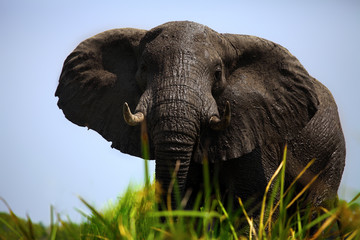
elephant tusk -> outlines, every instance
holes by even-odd
[[[220,118],[216,116],[212,116],[209,121],[210,127],[212,129],[216,131],[220,131],[224,130],[228,127],[230,123],[231,117],[230,103],[227,101],[225,106],[225,110],[223,114],[222,119],[218,119]]]
[[[144,120],[144,114],[140,112],[138,112],[134,114],[132,114],[129,107],[127,102],[125,102],[123,106],[123,113],[124,119],[127,124],[131,126],[135,126],[143,122]]]

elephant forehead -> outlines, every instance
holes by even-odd
[[[202,47],[198,45],[209,46],[208,33],[208,28],[203,25],[194,23],[184,22],[186,23],[175,24],[171,24],[163,29],[161,32],[152,42],[148,43],[148,50],[152,50],[156,52],[160,50],[165,48],[170,49],[194,49],[195,44],[197,49]]]
[[[207,64],[207,59],[211,59],[214,57],[213,50],[205,46],[201,46],[194,44],[186,44],[186,42],[177,42],[173,44],[171,43],[164,42],[161,44],[157,44],[153,47],[147,48],[143,53],[142,58],[144,62],[148,64],[150,68],[154,67],[154,69],[165,71],[166,75],[183,76],[187,76],[190,70],[195,70],[202,72]],[[162,66],[159,68],[154,66]],[[194,66],[197,66],[196,70]]]
[[[205,26],[197,23],[191,22],[174,22],[167,25],[165,26],[163,31],[161,35],[163,39],[174,39],[181,42],[194,42],[203,41],[207,36],[208,28]]]
[[[159,32],[157,36],[147,43],[142,55],[144,61],[150,68],[159,69],[154,66],[161,66],[164,71],[168,67],[172,69],[184,65],[196,65],[200,62],[202,67],[208,65],[208,60],[213,61],[217,60],[217,52],[210,40],[210,35],[215,33],[214,31],[203,25],[190,22],[183,22],[170,24],[166,25],[160,32],[157,28],[150,31]]]

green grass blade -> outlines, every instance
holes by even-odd
[[[55,225],[51,228],[50,236],[50,240],[56,240],[56,238],[58,227],[59,226]]]
[[[231,230],[232,234],[234,238],[234,239],[238,239],[238,237],[235,231],[234,227],[231,223],[230,218],[229,220],[229,216],[222,203],[220,202],[222,201],[218,201],[218,203],[221,209],[225,216],[228,221],[229,226]]]
[[[28,214],[27,217],[27,224],[28,226],[30,239],[36,239],[35,236],[33,224]]]
[[[280,212],[279,217],[279,236],[282,237],[283,235],[283,231],[285,227],[286,215],[286,209],[284,209],[284,197],[285,179],[285,171],[286,165],[287,149],[287,145],[285,145],[284,149],[283,156],[282,160],[283,166],[281,169],[280,178],[280,188],[279,211]]]
[[[355,203],[360,197],[360,193],[359,193],[348,203],[350,204]]]
[[[303,232],[301,218],[299,206],[297,204],[297,210],[296,214],[297,220],[297,225],[298,231],[300,234],[300,236],[304,235],[301,233]]]
[[[57,225],[54,221],[54,208],[51,204],[50,209],[50,240],[55,240],[56,238],[58,227],[58,223]]]

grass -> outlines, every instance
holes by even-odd
[[[317,176],[301,191],[294,195],[292,189],[295,183],[306,171],[310,167],[314,160],[309,163],[289,187],[285,189],[286,148],[285,147],[283,160],[269,182],[262,200],[259,219],[253,219],[241,199],[239,198],[240,211],[228,213],[219,197],[211,198],[209,174],[207,162],[204,158],[204,189],[203,194],[199,194],[193,211],[185,211],[180,208],[174,210],[166,211],[159,211],[159,197],[155,194],[157,186],[155,182],[150,183],[147,162],[145,160],[145,173],[144,186],[139,188],[129,187],[116,203],[110,204],[104,209],[97,210],[85,200],[80,198],[83,203],[91,211],[90,215],[82,213],[87,220],[79,224],[72,223],[69,218],[65,221],[51,209],[51,224],[47,228],[41,225],[32,223],[30,217],[24,220],[17,217],[5,200],[1,199],[8,207],[10,213],[0,215],[0,239],[24,239],[28,240],[41,239],[84,239],[88,240],[127,239],[144,239],[148,240],[159,239],[278,239],[338,239],[345,238],[349,240],[360,239],[360,193],[356,195],[351,202],[339,201],[336,207],[329,209],[322,208],[299,210],[299,201],[306,190],[317,177]],[[148,155],[147,144],[143,144],[143,155],[146,160]],[[142,133],[143,143],[147,142],[146,133]],[[174,185],[176,189],[176,181],[172,181]],[[296,209],[296,211],[289,211],[289,209]],[[313,212],[317,213],[315,218]]]
[[[87,220],[80,224],[74,224],[70,220],[64,221],[51,208],[51,225],[47,228],[38,224],[33,224],[29,216],[26,220],[18,218],[8,205],[9,213],[0,215],[0,239],[127,239],[274,239],[321,239],[339,236],[337,222],[341,222],[341,234],[348,239],[360,239],[360,206],[359,202],[360,192],[351,202],[339,201],[338,207],[331,209],[319,208],[317,218],[311,218],[310,209],[297,211],[291,216],[287,210],[292,206],[296,206],[296,200],[301,197],[302,192],[295,196],[291,196],[291,191],[284,189],[284,171],[286,163],[285,153],[284,159],[267,186],[263,199],[258,223],[250,217],[243,203],[239,198],[239,204],[241,211],[235,214],[227,212],[222,203],[218,199],[206,198],[205,202],[201,202],[200,197],[195,205],[201,210],[185,211],[181,210],[165,211],[158,211],[158,198],[155,194],[156,183],[151,184],[146,173],[145,186],[140,188],[129,187],[116,203],[110,204],[103,210],[97,210],[81,197],[80,199],[87,207],[91,211],[90,215],[82,213]],[[273,182],[274,186],[276,193],[270,192],[270,186]],[[243,228],[239,228],[239,222],[247,222]],[[209,195],[209,189],[204,189],[205,196]],[[277,193],[280,197],[279,203],[275,201]],[[304,173],[311,163],[300,174]],[[273,217],[277,212],[278,218]],[[208,180],[207,176],[203,177]]]

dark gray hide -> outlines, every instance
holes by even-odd
[[[320,175],[306,193],[306,202],[319,206],[336,198],[345,162],[345,144],[336,105],[330,92],[319,82],[308,74],[299,61],[284,48],[270,41],[253,36],[217,33],[205,26],[191,22],[169,22],[149,31],[134,29],[115,29],[101,33],[82,42],[65,60],[56,94],[59,98],[58,105],[63,111],[67,119],[80,126],[86,126],[96,131],[121,151],[141,158],[140,126],[129,126],[123,119],[123,106],[126,101],[131,110],[145,117],[150,141],[151,159],[156,159],[156,178],[166,192],[170,184],[171,173],[179,161],[177,176],[181,194],[190,189],[192,194],[186,208],[191,208],[193,199],[202,186],[202,163],[205,153],[209,158],[211,177],[219,182],[222,197],[229,197],[236,203],[239,196],[245,201],[255,199],[254,206],[260,201],[265,187],[281,160],[285,143],[288,147],[286,175],[286,185],[292,181],[311,159],[316,158],[315,162],[298,182],[299,190],[316,175]],[[230,108],[227,115],[222,116],[228,101]],[[215,127],[214,120],[223,122]]]

